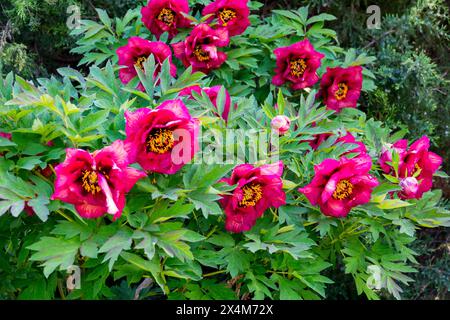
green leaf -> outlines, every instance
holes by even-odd
[[[79,235],[79,240],[83,241],[87,239],[91,236],[93,231],[91,227],[86,224],[81,224],[75,221],[71,221],[61,220],[63,221],[58,221],[58,223],[51,232],[51,234],[64,236],[66,239],[70,239],[74,237]]]
[[[413,236],[414,236],[415,231],[415,227],[413,223],[410,220],[406,219],[398,219],[400,220],[395,220],[391,222],[394,224],[400,226],[400,233],[403,233],[408,235],[412,237]]]
[[[164,280],[161,276],[161,267],[156,258],[152,260],[146,260],[137,255],[127,252],[123,252],[119,255],[125,260],[135,266],[141,269],[151,273],[151,274],[160,286],[164,293],[168,293],[169,290]]]
[[[29,258],[33,261],[43,261],[42,266],[44,266],[44,274],[47,278],[58,266],[61,270],[69,268],[74,263],[75,257],[78,251],[80,244],[76,239],[67,240],[51,237],[42,237],[40,240],[27,248],[31,250],[38,251]]]
[[[40,157],[25,157],[18,160],[17,165],[20,168],[27,170],[31,170],[37,165],[41,163]]]
[[[221,247],[233,247],[235,246],[235,242],[233,238],[230,234],[226,233],[220,233],[212,236],[207,240],[208,242]]]
[[[153,259],[153,258],[155,254],[155,246],[158,240],[159,239],[155,236],[154,236],[147,232],[139,231],[141,230],[136,230],[133,236],[133,238],[138,239],[143,239],[142,241],[138,243],[135,247],[135,249],[144,249],[144,252],[149,260]]]
[[[48,204],[49,204],[49,200],[47,197],[43,196],[39,196],[36,198],[32,199],[28,201],[28,205],[32,208],[37,216],[43,221],[47,221],[49,213]]]
[[[306,22],[307,25],[317,22],[322,21],[332,21],[338,19],[334,16],[326,13],[323,13],[316,16],[314,16],[308,19]]]
[[[299,288],[299,284],[295,282],[297,281],[288,280],[283,277],[277,277],[278,281],[280,293],[280,300],[301,300],[301,296],[300,295],[297,291]]]
[[[394,209],[409,206],[413,204],[399,199],[385,199],[385,200],[378,204],[377,205],[378,208],[382,209],[386,209],[386,210],[390,209]]]
[[[93,113],[89,113],[87,116],[82,118],[80,127],[80,133],[85,133],[94,130],[98,130],[98,129],[102,124],[108,120],[109,110],[103,110]]]
[[[99,249],[99,253],[106,253],[105,258],[104,256],[103,262],[109,260],[109,270],[111,271],[114,264],[119,256],[123,250],[128,250],[131,248],[132,240],[131,235],[131,231],[127,229],[122,229],[117,232],[114,236],[107,240],[105,244]]]
[[[94,259],[97,258],[98,250],[98,246],[96,242],[91,240],[88,240],[81,245],[80,252],[82,256],[92,258]]]
[[[225,255],[224,259],[227,263],[227,269],[232,277],[236,277],[239,273],[244,273],[250,269],[251,256],[238,248],[232,248],[226,250],[227,254]]]
[[[172,204],[168,201],[162,201],[156,205],[153,209],[149,218],[149,221],[152,223],[164,222],[170,219],[180,217],[187,218],[190,213],[194,210],[194,204],[183,204],[183,201],[178,201],[174,204]]]
[[[159,235],[157,245],[163,249],[169,257],[176,257],[182,261],[193,260],[194,258],[189,245],[182,241],[183,235],[185,231],[183,230],[177,230],[168,232]]]

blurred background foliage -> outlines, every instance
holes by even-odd
[[[290,9],[308,5],[313,13],[328,13],[336,16],[337,20],[329,22],[329,27],[337,31],[340,45],[345,48],[355,48],[358,53],[365,52],[378,58],[372,69],[377,78],[378,89],[362,96],[360,100],[361,108],[371,116],[384,122],[392,128],[408,128],[411,141],[426,133],[431,138],[434,150],[444,157],[444,170],[450,172],[450,108],[449,85],[450,1],[442,0],[398,0],[394,1],[340,0],[265,0],[260,14],[265,15],[278,8]],[[127,10],[145,2],[134,0],[2,0],[0,4],[0,70],[3,74],[11,70],[27,79],[50,76],[61,66],[76,67],[81,57],[69,53],[76,40],[68,35],[67,20],[70,14],[67,10],[70,5],[79,5],[82,19],[97,19],[95,7],[105,9],[110,16],[122,17]],[[450,276],[449,249],[449,234],[445,229],[421,230],[415,249],[422,254],[420,258],[423,270],[416,275],[416,281],[404,295],[411,299],[449,299]],[[368,29],[366,23],[370,13],[366,12],[367,7],[376,4],[381,8],[381,29]],[[329,296],[337,299],[357,297],[349,281],[341,281],[343,288],[334,287]],[[450,189],[447,181],[437,180],[437,187],[443,188],[446,197],[450,199]]]

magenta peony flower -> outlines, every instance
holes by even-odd
[[[283,115],[278,115],[273,118],[271,122],[271,128],[277,132],[280,134],[278,135],[283,135],[287,133],[289,131],[291,122],[289,118],[287,116]]]
[[[275,71],[276,75],[273,77],[272,82],[275,85],[280,86],[289,81],[293,90],[297,90],[313,86],[319,79],[319,78],[316,72],[320,65],[324,55],[314,50],[314,48],[307,38],[289,46],[275,49],[274,53],[276,56],[276,67]]]
[[[165,32],[169,33],[170,39],[178,33],[178,28],[188,28],[191,24],[190,20],[186,18],[182,15],[182,12],[189,14],[189,7],[188,0],[150,0],[146,6],[142,7],[141,12],[143,24],[158,38]]]
[[[119,76],[122,82],[126,84],[132,80],[137,74],[135,67],[136,66],[143,70],[143,63],[148,59],[150,55],[153,55],[155,60],[156,65],[154,77],[156,77],[160,71],[162,63],[168,58],[170,62],[170,73],[172,77],[176,77],[176,67],[172,62],[172,54],[169,46],[162,42],[153,42],[137,37],[131,37],[129,40],[127,45],[119,48],[116,51],[119,59],[118,64],[126,67],[119,70]],[[142,91],[145,91],[141,83],[138,88]]]
[[[315,175],[310,184],[297,190],[306,196],[312,205],[319,205],[322,213],[328,216],[339,217],[346,217],[353,207],[364,204],[370,201],[371,195],[373,188],[379,184],[375,177],[368,174],[372,165],[371,158],[366,154],[356,158],[350,159],[343,157],[339,160],[327,159],[314,167]]]
[[[217,50],[218,47],[226,47],[229,43],[228,31],[222,28],[215,30],[206,24],[201,24],[196,26],[188,37],[184,41],[172,44],[175,56],[183,62],[186,67],[192,65],[193,71],[200,71],[206,73],[210,72],[213,69],[219,68],[225,61],[227,57],[225,53]]]
[[[120,217],[125,204],[125,194],[130,191],[136,182],[141,178],[146,176],[146,174],[134,168],[128,167],[129,161],[127,152],[125,149],[123,141],[117,140],[112,145],[92,153],[79,149],[67,149],[66,158],[64,162],[60,164],[55,168],[56,174],[55,191],[51,198],[53,200],[57,199],[74,205],[78,213],[85,218],[96,218],[108,213],[114,215],[114,220]]]
[[[414,198],[418,199],[422,197],[423,193],[429,191],[432,187],[432,181],[433,175],[438,169],[442,163],[442,158],[436,154],[429,151],[430,143],[428,136],[424,136],[412,143],[408,150],[408,141],[403,139],[400,140],[395,143],[388,149],[385,148],[380,158],[379,162],[382,169],[385,173],[394,174],[394,169],[388,162],[392,162],[392,152],[394,151],[399,154],[399,159],[398,172],[399,178],[415,177],[419,183],[418,188],[414,193],[411,187],[411,179],[403,183],[402,187],[408,185],[407,192],[400,192],[399,196],[404,199]]]
[[[12,135],[11,133],[1,132],[0,133],[0,137],[2,137],[6,139],[10,140],[12,139]]]
[[[270,207],[279,207],[285,204],[286,200],[286,196],[282,188],[282,182],[281,178],[283,171],[283,164],[280,160],[279,162],[258,167],[248,164],[239,165],[235,167],[230,178],[225,178],[221,180],[229,185],[238,185],[231,195],[223,195],[219,201],[224,209],[226,217],[225,227],[228,231],[236,233],[250,230],[253,226],[258,218]]]
[[[202,88],[197,85],[193,86],[187,87],[180,91],[180,96],[189,96],[193,100],[192,92],[197,92],[200,96],[203,90],[207,95],[211,101],[213,105],[217,108],[217,97],[221,89],[221,86],[206,87]],[[231,105],[231,98],[229,92],[225,89],[225,102],[224,109],[221,116],[227,123],[228,119],[229,112]],[[217,117],[219,115],[216,113]]]
[[[130,158],[140,164],[141,167],[150,171],[167,174],[173,174],[180,170],[186,163],[190,162],[199,148],[198,141],[199,122],[197,118],[192,118],[187,108],[181,100],[169,100],[154,109],[141,108],[133,112],[125,112],[126,124],[126,143],[130,151]]]
[[[205,16],[209,14],[214,14],[205,22],[210,23],[216,18],[219,26],[227,29],[230,37],[241,34],[247,29],[250,24],[249,17],[250,11],[247,4],[248,0],[217,0],[208,5],[203,9],[202,14]]]
[[[344,108],[356,108],[361,91],[363,78],[362,77],[362,67],[358,66],[351,66],[353,67],[343,68],[340,67],[332,68],[327,67],[327,71],[323,76],[320,85],[320,90],[317,95],[322,97],[324,102],[328,109],[334,110],[339,113]]]

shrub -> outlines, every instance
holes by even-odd
[[[199,37],[188,37],[192,28],[182,29],[170,39],[167,31],[158,39],[142,26],[140,8],[130,9],[122,19],[111,19],[104,10],[97,10],[100,22],[86,20],[72,33],[79,37],[74,52],[83,55],[81,63],[90,67],[86,76],[73,68],[58,68],[58,75],[31,82],[10,73],[0,81],[0,153],[0,215],[0,226],[6,236],[0,240],[7,251],[0,256],[3,273],[0,283],[4,296],[11,298],[131,298],[138,284],[142,284],[141,298],[174,299],[323,299],[342,278],[352,278],[357,294],[375,300],[385,293],[400,299],[403,286],[413,281],[407,274],[416,272],[416,252],[411,249],[417,227],[449,226],[450,212],[440,205],[441,190],[430,190],[432,175],[439,175],[440,157],[428,151],[426,136],[409,146],[402,138],[405,131],[394,132],[356,108],[358,94],[377,90],[374,74],[369,69],[375,58],[338,47],[335,32],[324,25],[335,18],[327,13],[309,17],[306,6],[296,10],[276,10],[266,18],[250,15],[251,26],[242,34],[228,38],[227,33],[219,28],[196,27]],[[315,65],[299,56],[293,61],[273,51],[308,38],[321,61],[316,82],[301,90],[291,90],[289,82]],[[183,155],[195,149],[197,126],[202,126],[200,151],[193,162],[175,164],[167,151],[186,144]],[[72,291],[63,287],[67,271],[73,264],[81,268],[81,287]],[[225,146],[245,164],[221,163],[214,157]],[[203,1],[197,1],[188,19],[197,25],[209,18],[201,15]],[[133,47],[130,39],[136,36],[153,41],[154,52],[141,52],[144,46]],[[275,67],[285,70],[288,83],[278,87],[271,83]],[[166,58],[167,44],[171,44],[177,57],[192,55],[198,60]],[[270,137],[271,148],[265,150],[254,134]],[[20,280],[26,272],[37,280],[26,284]],[[180,142],[174,132],[183,129],[189,133]],[[251,0],[249,8],[256,11],[262,4]],[[273,118],[284,115],[281,127]],[[217,50],[227,54],[224,62]],[[214,65],[196,63],[214,60]],[[176,66],[177,78],[171,75]]]

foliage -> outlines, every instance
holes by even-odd
[[[0,5],[0,69],[6,72],[13,71],[24,77],[31,78],[47,76],[61,66],[76,65],[79,57],[70,55],[69,50],[73,47],[74,39],[67,36],[69,30],[67,24],[76,11],[70,8],[77,5],[81,17],[87,18],[96,16],[95,7],[100,6],[109,10],[112,14],[119,15],[132,6],[137,5],[135,0],[116,0],[107,2],[95,0],[90,1],[72,0],[3,0]]]
[[[353,209],[347,219],[328,218],[296,191],[314,176],[313,166],[326,158],[338,158],[349,149],[328,141],[315,151],[302,142],[318,133],[349,130],[367,145],[371,157],[377,159],[384,143],[392,143],[405,135],[404,131],[395,132],[358,109],[347,109],[338,115],[327,111],[316,98],[316,89],[293,93],[286,88],[277,89],[270,83],[275,62],[272,50],[307,37],[326,56],[318,75],[323,74],[327,66],[364,65],[363,92],[369,93],[381,87],[370,70],[375,59],[358,50],[345,50],[338,46],[336,32],[326,26],[334,17],[328,14],[309,16],[307,6],[294,10],[278,10],[264,19],[251,15],[252,26],[243,35],[232,38],[226,64],[208,76],[178,66],[178,78],[170,78],[167,59],[158,78],[153,78],[155,67],[149,58],[138,78],[126,85],[120,83],[115,50],[134,34],[152,38],[142,26],[138,14],[139,8],[129,10],[123,18],[110,18],[106,12],[98,9],[99,21],[83,20],[81,28],[72,32],[78,39],[74,52],[83,56],[81,62],[90,70],[85,74],[71,68],[60,68],[57,75],[31,82],[10,73],[0,79],[0,131],[13,133],[11,141],[0,137],[0,199],[1,246],[8,249],[0,254],[0,289],[5,298],[47,299],[55,297],[66,299],[109,299],[134,297],[133,290],[147,279],[153,280],[138,298],[179,299],[325,299],[336,275],[344,274],[352,278],[357,294],[376,300],[385,293],[400,299],[403,288],[411,282],[411,273],[417,272],[416,252],[411,249],[417,228],[450,226],[450,212],[440,205],[441,190],[428,191],[422,199],[405,201],[390,198],[390,192],[398,190],[398,186],[380,173],[377,165],[373,165],[373,172],[381,183],[375,190],[370,203]],[[203,86],[223,85],[228,88],[237,109],[231,109],[228,124],[216,117],[207,97],[199,96],[186,102],[192,115],[200,119],[206,132],[211,134],[233,128],[248,130],[270,130],[270,120],[277,114],[284,114],[293,120],[291,133],[280,138],[279,155],[285,164],[284,189],[287,195],[287,206],[268,210],[250,231],[240,234],[230,234],[224,231],[224,216],[217,200],[230,189],[217,181],[232,171],[231,165],[191,163],[174,175],[152,174],[140,181],[127,197],[128,201],[122,217],[113,223],[109,217],[92,220],[82,219],[70,205],[50,199],[54,177],[43,172],[63,160],[67,146],[93,151],[124,137],[124,111],[144,107],[154,108],[164,101],[175,98],[182,89],[195,84]],[[71,264],[82,267],[81,288],[69,292],[64,286],[66,270]],[[23,211],[26,205],[32,207],[37,215],[28,218]],[[173,43],[185,37],[187,33],[180,33],[174,40],[161,39]],[[135,90],[138,80],[144,84],[145,92]],[[250,9],[259,9],[262,4],[252,0]],[[27,276],[36,279],[30,285],[23,277]],[[193,19],[201,18],[197,9]]]

